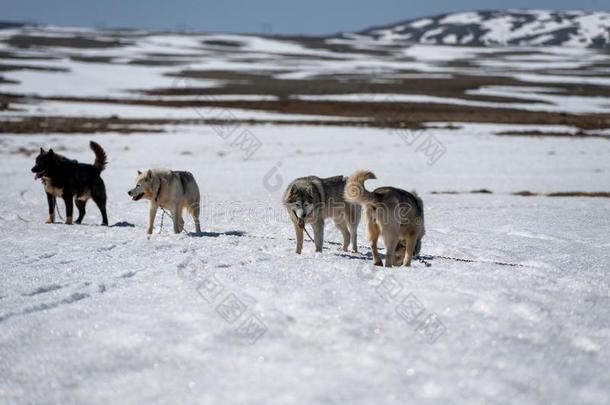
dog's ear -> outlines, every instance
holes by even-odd
[[[44,149],[41,147],[40,148],[40,153],[43,154],[45,153]]]
[[[49,155],[53,155],[54,153],[53,149],[49,149],[48,153]]]
[[[152,177],[152,171],[149,169],[146,174],[146,178],[148,179]]]
[[[137,170],[138,175],[141,175],[143,173],[139,170]]]

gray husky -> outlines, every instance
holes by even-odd
[[[386,253],[385,266],[399,265],[410,266],[413,256],[418,255],[421,248],[421,240],[425,234],[423,202],[419,196],[415,193],[392,187],[380,187],[371,192],[364,188],[364,181],[377,178],[371,171],[357,171],[349,177],[345,190],[345,197],[347,201],[362,204],[366,220],[367,234],[372,250],[374,265],[382,265],[377,248],[377,241],[380,235],[383,237]]]
[[[154,221],[158,207],[169,210],[173,221],[173,229],[175,233],[180,233],[184,227],[182,212],[186,208],[194,221],[197,233],[201,232],[199,219],[200,209],[200,194],[198,186],[193,176],[190,172],[161,169],[152,169],[144,172],[138,171],[135,187],[127,192],[135,202],[143,198],[148,199],[148,214],[147,233],[152,234]]]
[[[283,197],[282,201],[294,226],[296,237],[296,253],[300,254],[302,250],[304,229],[306,224],[312,224],[314,233],[315,252],[322,252],[325,219],[332,218],[335,224],[342,234],[343,238],[343,250],[347,251],[351,239],[352,251],[357,253],[357,229],[361,215],[361,209],[359,205],[346,202],[344,198],[344,190],[347,178],[343,176],[338,176],[327,178],[319,178],[315,176],[310,176],[297,179],[288,185]]]

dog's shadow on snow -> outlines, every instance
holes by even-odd
[[[352,253],[343,252],[339,253],[334,254],[339,257],[346,258],[351,260],[355,260],[368,261],[372,260],[372,254],[371,252],[361,253],[363,252]],[[385,261],[385,256],[383,253],[379,253],[380,258]]]
[[[125,221],[121,221],[115,223],[111,225],[108,225],[107,228],[120,228],[124,227],[129,228],[135,228],[135,224]],[[104,225],[102,225],[94,223],[79,223],[81,224],[74,223],[73,226],[78,227],[107,227]],[[64,225],[66,224],[62,221],[56,221],[52,223],[55,225]]]
[[[369,251],[365,253],[360,252],[356,253],[346,253],[344,252],[336,254],[336,256],[353,260],[370,261],[372,260],[372,252]],[[437,259],[431,255],[418,255],[413,257],[413,260],[423,263],[428,267],[430,266],[430,261]],[[385,254],[380,252],[379,255],[380,259],[385,263],[385,258],[386,258]]]
[[[237,230],[233,230],[235,231],[217,232],[195,232],[189,233],[189,236],[194,237],[208,237],[215,238],[223,236],[237,236],[239,237],[246,236],[246,232],[245,231]]]
[[[135,225],[129,222],[125,221],[121,221],[109,226],[112,227],[135,227]]]

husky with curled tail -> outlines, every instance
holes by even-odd
[[[423,200],[415,193],[392,187],[380,187],[372,191],[365,190],[364,181],[377,178],[371,171],[357,171],[348,178],[345,190],[345,199],[350,202],[359,204],[363,207],[368,237],[375,265],[382,265],[377,246],[377,242],[380,234],[383,238],[386,251],[385,266],[399,265],[410,266],[413,257],[419,254],[421,247],[421,240],[425,234]]]
[[[347,177],[341,176],[336,176],[328,178],[321,178],[314,176],[307,177],[298,178],[289,184],[283,196],[282,202],[294,226],[296,237],[296,253],[300,254],[302,250],[304,229],[306,224],[313,224],[315,252],[322,252],[324,233],[324,223],[326,218],[332,218],[336,226],[340,231],[343,237],[343,250],[347,251],[351,241],[352,252],[357,252],[357,229],[361,215],[360,205],[346,202],[344,198],[344,191]]]

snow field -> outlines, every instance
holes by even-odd
[[[110,163],[103,175],[109,195],[110,228],[98,227],[99,211],[90,203],[84,226],[44,225],[46,204],[42,188],[29,171],[34,159],[14,151],[52,147],[69,157],[92,162],[87,135],[1,136],[0,178],[3,192],[0,198],[0,394],[3,403],[55,402],[190,403],[405,403],[565,403],[605,404],[608,400],[608,257],[609,207],[605,199],[510,196],[511,191],[607,190],[609,167],[607,140],[492,137],[493,128],[466,126],[459,130],[428,129],[447,149],[433,166],[415,145],[406,145],[397,134],[379,129],[273,126],[249,127],[264,145],[248,160],[210,127],[179,126],[173,134],[98,135],[93,138],[107,150]],[[418,191],[424,200],[427,232],[422,250],[431,266],[416,262],[412,268],[380,269],[371,264],[362,224],[359,229],[360,255],[337,251],[338,232],[327,223],[325,250],[317,255],[308,242],[301,257],[294,254],[293,230],[279,204],[283,189],[295,176],[348,174],[359,168],[371,168],[380,180],[367,182],[369,189],[386,184]],[[137,169],[160,166],[193,171],[203,193],[202,235],[170,234],[169,220],[148,239],[145,234],[146,203],[131,201],[127,195]],[[256,340],[241,327],[252,316],[261,321],[265,331]],[[489,187],[495,194],[435,195],[431,191],[475,189]],[[440,321],[442,333],[432,339],[425,321]],[[239,314],[224,310],[227,299],[237,305]]]

